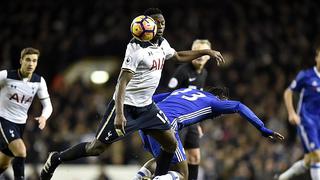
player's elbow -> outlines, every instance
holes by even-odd
[[[242,111],[240,110],[243,109],[244,105],[239,101],[235,101],[235,108],[234,108],[236,112]]]
[[[288,88],[284,91],[283,95],[284,101],[288,101],[286,100],[289,99],[292,95],[292,90],[289,88]]]
[[[47,119],[50,117],[53,111],[53,108],[50,98],[46,98],[48,99],[42,100],[43,111],[42,109],[42,116],[43,116]]]
[[[53,107],[51,103],[50,104],[48,107],[48,113],[50,117],[53,111]]]

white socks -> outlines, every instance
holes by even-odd
[[[310,171],[312,180],[320,180],[320,163],[318,162],[319,163],[312,164],[311,167]]]
[[[142,180],[142,177],[151,177],[152,175],[152,174],[147,168],[143,167],[142,167],[135,176],[132,180]]]
[[[279,180],[288,180],[295,176],[305,173],[308,169],[305,164],[304,161],[305,160],[300,160],[296,162],[288,169],[279,176]]]
[[[179,175],[177,172],[173,171],[169,171],[168,174],[160,176],[156,176],[156,177],[152,179],[154,180],[180,180]]]

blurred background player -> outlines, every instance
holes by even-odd
[[[168,179],[172,180],[181,179],[188,179],[188,171],[186,163],[186,158],[182,144],[179,137],[178,131],[191,126],[207,119],[213,119],[224,114],[230,114],[237,113],[239,114],[248,121],[257,129],[261,132],[262,136],[272,138],[279,140],[283,140],[283,136],[276,132],[274,132],[265,127],[263,122],[246,106],[239,101],[227,100],[227,92],[225,88],[212,88],[207,92],[195,89],[183,88],[170,93],[165,93],[156,95],[153,97],[155,102],[168,118],[172,127],[175,131],[175,135],[178,142],[178,148],[172,161],[171,171],[166,175],[157,177],[154,179]],[[144,143],[145,149],[151,153],[155,159],[159,156],[160,146],[153,138],[140,131],[140,135]],[[149,160],[140,170],[137,174],[134,180],[138,180],[142,179],[142,175],[148,176],[150,177],[154,172],[153,164],[154,160]]]
[[[169,168],[170,163],[176,149],[176,141],[172,130],[165,117],[152,100],[152,96],[158,86],[165,61],[173,57],[182,62],[188,62],[204,55],[209,55],[217,60],[218,63],[225,62],[219,51],[204,49],[206,50],[182,51],[176,52],[162,36],[165,28],[165,20],[160,10],[155,8],[149,8],[144,14],[152,17],[157,23],[157,34],[151,41],[143,42],[136,39],[132,39],[127,46],[126,52],[114,94],[113,99],[109,104],[94,139],[89,142],[80,143],[64,151],[51,153],[41,171],[41,179],[51,179],[55,170],[61,163],[89,156],[97,156],[104,152],[111,144],[140,129],[155,138],[162,146],[161,153],[157,159],[157,164],[155,174],[158,175],[166,174]]]
[[[310,172],[312,180],[320,180],[320,111],[320,48],[317,46],[315,58],[316,65],[309,69],[300,71],[295,79],[291,84],[290,87],[285,90],[284,95],[284,99],[285,103],[288,113],[288,118],[290,123],[297,126],[298,130],[304,150],[305,154],[304,159],[299,161],[295,163],[285,172],[279,176],[279,180],[284,180],[289,179],[294,176],[301,174],[305,172],[310,168]],[[300,97],[298,106],[296,111],[293,104],[293,96],[294,92],[300,93]]]
[[[32,48],[26,48],[21,51],[20,62],[21,65],[19,69],[15,70],[4,70],[0,71],[0,128],[1,132],[0,155],[0,173],[3,173],[8,167],[13,158],[12,166],[13,166],[15,180],[21,180],[25,179],[24,174],[24,169],[25,159],[27,155],[26,152],[26,147],[23,138],[23,134],[28,116],[28,112],[29,108],[32,103],[35,95],[39,98],[43,108],[40,116],[35,118],[39,123],[39,127],[42,131],[46,124],[46,122],[52,112],[52,107],[47,88],[45,79],[34,72],[37,66],[40,54],[39,50]]]
[[[211,57],[208,56],[202,56],[192,61],[192,62],[180,65],[173,75],[169,82],[168,87],[171,89],[187,88],[202,89],[204,88],[207,77],[207,71],[204,67],[207,62]],[[187,156],[188,167],[189,171],[189,180],[195,180],[198,176],[198,172],[201,156],[199,143],[202,132],[201,126],[197,123],[196,125],[190,126],[180,131],[180,136],[182,140]],[[192,50],[211,49],[211,44],[209,40],[203,39],[198,39],[193,42],[192,46]]]

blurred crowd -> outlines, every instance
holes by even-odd
[[[284,170],[303,155],[299,140],[296,137],[295,128],[287,123],[287,116],[282,98],[283,92],[300,69],[311,67],[314,63],[314,46],[319,38],[320,22],[320,1],[312,0],[299,1],[295,0],[257,0],[251,1],[241,0],[237,1],[227,0],[222,1],[202,0],[195,1],[163,0],[161,2],[151,1],[144,2],[137,0],[128,1],[120,0],[110,2],[102,0],[88,1],[64,0],[46,1],[35,0],[31,1],[0,1],[0,43],[0,69],[11,69],[19,66],[19,52],[23,47],[32,46],[40,49],[41,55],[37,71],[47,79],[54,111],[45,130],[41,132],[33,118],[38,115],[41,107],[37,101],[30,111],[30,119],[27,124],[25,138],[28,149],[28,163],[43,163],[49,151],[63,149],[80,141],[86,141],[93,138],[106,104],[111,97],[115,85],[113,81],[102,87],[85,84],[79,80],[70,85],[64,83],[62,73],[67,67],[81,58],[89,56],[115,56],[122,60],[126,46],[130,39],[129,26],[132,19],[143,12],[146,8],[156,6],[161,8],[166,19],[166,27],[165,36],[173,48],[180,50],[190,49],[193,39],[204,38],[211,40],[214,49],[220,50],[228,62],[219,68],[212,60],[206,66],[209,72],[208,86],[227,86],[230,90],[230,97],[240,101],[252,108],[268,127],[278,131],[287,137],[283,143],[273,142],[264,138],[250,125],[238,116],[225,116],[203,123],[204,135],[201,141],[203,178],[210,180],[216,179],[249,180],[255,179],[264,180],[272,179],[274,175]],[[125,140],[114,144],[110,150],[98,158],[81,159],[72,163],[138,164],[142,164],[148,156],[141,151],[141,143],[136,133],[135,134]],[[167,62],[163,74],[172,74],[178,65],[173,62]],[[165,91],[169,76],[163,76],[158,91]]]

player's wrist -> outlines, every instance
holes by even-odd
[[[265,127],[262,127],[260,130],[260,131],[264,137],[272,136],[274,133],[273,131]]]

